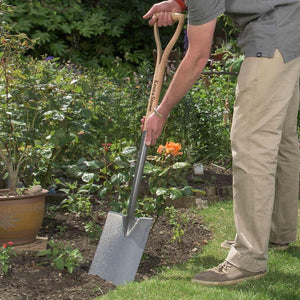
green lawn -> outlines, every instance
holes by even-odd
[[[234,237],[235,230],[234,227],[232,209],[232,202],[222,202],[210,207],[205,210],[201,210],[200,213],[204,218],[206,223],[214,234],[213,239],[203,248],[203,252],[184,264],[169,269],[165,269],[157,276],[142,282],[135,282],[118,288],[100,299],[147,299],[151,300],[200,299],[246,299],[256,299],[260,300],[267,299],[293,300],[300,299],[300,221],[298,225],[298,232],[297,241],[286,251],[281,251],[269,250],[269,263],[267,275],[258,280],[244,282],[236,286],[224,287],[207,287],[189,282],[196,273],[215,266],[223,261],[227,254],[227,250],[220,247],[220,243],[225,239]]]

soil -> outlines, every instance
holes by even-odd
[[[80,251],[85,260],[70,274],[67,270],[59,271],[52,266],[46,256],[38,256],[33,252],[25,252],[12,258],[10,271],[4,276],[0,276],[0,286],[1,290],[0,299],[73,299],[92,299],[103,295],[115,288],[114,285],[94,275],[89,275],[88,271],[98,243],[98,238],[92,239],[86,233],[84,225],[88,220],[74,214],[59,210],[54,211],[48,207],[39,236],[69,244]],[[174,234],[172,229],[173,227],[166,216],[159,217],[150,233],[136,277],[137,281],[145,280],[159,273],[161,268],[169,267],[187,260],[202,250],[208,240],[212,238],[212,234],[206,227],[201,217],[191,209],[180,208],[178,212],[177,222],[184,226],[184,234],[180,241],[173,241]],[[229,184],[231,179],[225,171],[212,168],[206,172],[206,182],[213,176],[214,182],[219,186]],[[104,209],[103,204],[95,202],[93,217],[103,227],[106,213],[99,215],[98,211],[107,212],[108,208]],[[187,217],[184,222],[182,216]]]

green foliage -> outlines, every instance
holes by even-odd
[[[146,196],[138,200],[136,211],[135,209],[135,215],[139,217],[149,217],[162,214],[163,208],[163,204],[158,198],[150,197],[149,197]]]
[[[44,186],[50,186],[53,182],[53,178],[59,177],[62,173],[72,180],[78,181],[89,194],[97,194],[102,198],[116,201],[116,208],[122,210],[126,204],[120,204],[119,200],[128,199],[134,168],[135,150],[140,141],[140,120],[145,113],[150,90],[153,70],[149,62],[142,63],[133,74],[119,59],[108,69],[98,69],[80,68],[69,62],[62,64],[51,56],[41,60],[23,56],[23,52],[28,49],[30,40],[24,35],[20,35],[23,39],[16,43],[20,51],[8,52],[0,51],[10,59],[1,60],[2,72],[0,85],[2,116],[0,123],[2,148],[10,151],[13,165],[18,161],[22,162],[19,172],[19,178],[28,186],[36,179]],[[150,189],[155,196],[158,188],[168,189],[158,194],[162,201],[169,194],[172,198],[182,195],[181,189],[185,187],[184,176],[190,164],[200,161],[214,161],[229,164],[231,159],[230,148],[230,126],[236,77],[221,73],[233,68],[238,68],[242,58],[234,56],[224,65],[215,62],[206,70],[209,74],[203,75],[179,105],[174,108],[160,140],[175,140],[182,144],[185,149],[180,162],[162,166],[161,162],[148,161],[145,170],[150,179]],[[6,33],[1,38],[3,49],[7,49],[16,36]],[[169,85],[170,77],[166,76],[163,85],[163,91]],[[156,149],[150,148],[148,153],[156,155]],[[15,155],[25,153],[21,160]],[[11,127],[15,136],[9,140],[11,133]],[[38,4],[33,0],[31,8]],[[16,144],[8,145],[8,141]],[[124,154],[129,148],[129,154]]]
[[[134,174],[134,160],[137,154],[136,147],[126,147],[122,149],[119,147],[125,144],[104,143],[99,149],[90,149],[90,156],[99,159],[91,160],[81,157],[75,164],[67,165],[66,168],[66,175],[70,178],[80,180],[83,184],[80,189],[88,194],[93,193],[114,203],[111,204],[120,206],[113,201],[123,201],[128,198],[130,191],[130,187],[129,182],[131,181]]]
[[[182,155],[184,153],[180,151],[181,147],[180,143],[168,142],[164,146],[160,145],[157,150],[158,155],[154,156],[149,156],[148,159],[149,161],[145,164],[144,173],[150,175],[149,182],[149,186],[151,193],[155,187],[171,187],[187,185],[188,184],[185,178],[186,173],[188,169],[190,169],[191,165],[184,161],[182,162],[178,161],[178,155]]]
[[[8,243],[2,245],[2,246],[0,249],[0,275],[7,274],[10,266],[10,261],[12,257],[12,256],[16,256],[16,254],[12,247],[12,242],[8,242]]]
[[[88,235],[90,240],[93,240],[98,241],[102,232],[102,227],[98,224],[94,222],[90,222],[84,225],[85,230]]]
[[[85,216],[90,214],[92,209],[92,205],[90,201],[90,197],[91,196],[87,195],[87,190],[84,189],[84,187],[78,188],[78,183],[76,182],[72,183],[68,182],[64,184],[66,188],[61,188],[60,191],[65,193],[66,195],[67,193],[67,198],[62,201],[61,204],[61,208],[65,208],[69,211],[78,215],[80,215]],[[59,179],[55,179],[57,184],[62,184],[62,183]]]
[[[1,149],[5,149],[7,153],[3,160],[9,159],[11,163],[19,168],[19,176],[27,186],[34,180],[38,176],[43,186],[51,174],[51,164],[73,145],[80,141],[80,131],[87,129],[87,121],[91,116],[91,112],[82,98],[85,77],[75,73],[72,65],[60,66],[54,62],[30,58],[24,59],[15,54],[11,56],[11,62],[7,59],[3,60],[0,82],[1,106],[0,138],[2,144]]]
[[[188,162],[174,162],[169,165],[165,165],[165,162],[160,162],[158,157],[157,163],[153,165],[149,162],[146,163],[144,173],[149,176],[149,187],[151,192],[155,192],[153,189],[156,187],[176,187],[174,186],[182,187],[188,184],[187,180],[185,178],[186,173],[190,170],[191,166]]]
[[[61,202],[61,206],[75,213],[86,215],[90,214],[90,203],[89,198],[91,194],[106,200],[111,204],[116,211],[122,211],[127,205],[126,201],[130,195],[131,187],[131,183],[134,175],[135,167],[135,162],[137,154],[136,147],[128,146],[121,149],[124,144],[118,144],[105,143],[98,149],[90,149],[90,156],[94,156],[95,160],[90,160],[86,158],[82,157],[74,163],[62,166],[65,170],[67,181],[63,182],[59,179],[55,179],[55,186],[59,188],[59,191],[67,194],[67,198]],[[70,180],[76,180],[71,184]]]
[[[3,22],[1,25],[0,50],[0,56],[1,60],[0,69],[0,157],[6,167],[11,185],[10,191],[12,195],[16,193],[17,178],[21,167],[29,156],[33,154],[34,141],[39,138],[39,131],[35,129],[36,121],[38,121],[40,105],[36,105],[34,98],[24,99],[23,96],[29,89],[27,78],[30,62],[24,61],[22,54],[33,46],[34,41],[31,41],[25,34],[11,35],[9,31],[9,27]]]
[[[166,200],[168,199],[175,200],[182,197],[193,194],[193,190],[190,186],[186,186],[182,188],[172,187],[167,187],[153,186],[153,190],[151,192],[151,197],[145,197],[139,200],[138,206],[136,210],[136,216],[154,216],[158,217],[162,215],[166,208]]]
[[[210,73],[201,77],[182,101],[179,105],[175,107],[170,116],[164,135],[181,142],[187,149],[187,154],[191,162],[206,161],[214,161],[223,164],[227,164],[231,161],[230,136],[231,119],[233,111],[233,105],[235,97],[235,91],[236,77],[228,75]]]
[[[97,69],[79,68],[70,63],[61,64],[51,56],[41,60],[23,57],[19,51],[10,56],[14,61],[13,65],[4,60],[15,80],[7,85],[8,73],[2,72],[3,76],[0,85],[1,98],[3,109],[2,127],[3,147],[19,153],[23,149],[27,153],[19,173],[20,178],[27,186],[36,178],[44,186],[52,184],[53,172],[61,173],[62,168],[70,178],[84,182],[89,192],[100,192],[101,197],[113,198],[119,192],[122,199],[128,192],[128,183],[132,176],[125,172],[130,164],[123,155],[118,156],[127,145],[134,146],[139,145],[140,135],[140,120],[145,113],[150,90],[153,70],[150,63],[145,62],[133,73],[117,59],[110,69]],[[221,74],[203,76],[181,103],[173,110],[161,140],[170,139],[179,141],[185,149],[181,163],[192,163],[199,160],[216,161],[221,160],[228,164],[231,158],[229,136],[234,91],[235,77]],[[171,175],[179,171],[169,167],[168,171],[157,172],[157,179],[165,180],[164,174],[169,176],[168,183],[173,187],[182,182],[179,176]],[[8,129],[12,126],[18,134],[12,141],[19,141],[18,146],[7,146]],[[238,68],[240,58],[233,57],[226,64],[225,69]],[[215,63],[207,70],[221,72],[224,66]],[[169,85],[170,77],[166,76],[163,86],[163,91]],[[27,7],[43,6],[46,2],[38,4],[34,1]],[[106,142],[112,145],[109,151],[104,151]],[[150,149],[149,154],[154,153],[155,149]],[[14,163],[20,159],[14,159]]]
[[[127,1],[107,0],[82,1],[78,0],[74,1],[50,0],[36,1],[7,0],[8,3],[14,5],[14,9],[2,17],[13,25],[15,33],[25,33],[30,37],[38,40],[39,47],[30,52],[37,57],[47,54],[61,57],[66,60],[70,59],[76,63],[92,66],[99,63],[103,66],[110,66],[115,59],[120,59],[136,66],[145,60],[152,60],[152,51],[155,46],[152,28],[148,24],[142,17],[155,2],[151,0],[140,1],[134,0]],[[223,15],[218,18],[213,47],[215,51],[220,45],[220,41],[233,44],[234,51],[239,52],[236,43],[239,32],[233,25],[233,21],[227,16]],[[160,30],[162,45],[166,44],[175,28],[167,27]],[[178,42],[179,48],[183,48],[184,41],[184,32]]]
[[[222,46],[226,45],[228,47],[229,46],[234,53],[240,53],[241,51],[238,47],[237,43],[239,32],[240,34],[240,29],[237,29],[234,25],[233,19],[231,18],[227,15],[222,15],[218,17],[218,21],[217,22],[214,36],[213,51],[214,52],[219,50],[219,48],[223,48]]]
[[[29,39],[24,34],[14,36],[5,31],[1,38],[1,45],[0,96],[1,106],[0,137],[2,144],[0,144],[2,160],[6,163],[6,171],[16,170],[15,180],[10,179],[12,187],[18,176],[26,185],[30,185],[36,177],[44,187],[51,179],[53,170],[57,168],[59,163],[64,161],[64,156],[72,158],[77,156],[89,149],[91,139],[99,140],[99,144],[94,144],[94,148],[98,148],[106,137],[117,139],[126,137],[125,133],[128,125],[128,119],[123,119],[124,114],[132,114],[130,110],[140,109],[132,105],[131,101],[125,101],[124,105],[120,105],[121,100],[128,100],[132,95],[129,91],[131,86],[136,84],[133,80],[124,89],[124,94],[120,93],[121,83],[125,86],[128,80],[124,77],[111,79],[101,70],[96,72],[82,72],[77,70],[73,64],[58,64],[54,59],[48,58],[44,60],[22,57],[22,52],[31,47]],[[130,117],[131,123],[136,129],[131,131],[134,136],[139,125],[135,121],[140,117],[135,112],[136,118]],[[90,174],[83,173],[82,178],[85,182],[89,181]],[[123,124],[122,131],[116,127]],[[115,104],[110,100],[115,99]],[[83,146],[77,148],[78,144]]]
[[[145,198],[140,201],[138,212],[141,211],[147,214],[161,216],[165,210],[165,203],[166,199],[172,199],[174,200],[189,195],[193,194],[192,188],[189,186],[185,176],[187,172],[191,167],[190,163],[177,161],[179,156],[183,153],[178,151],[181,149],[181,145],[177,143],[167,142],[165,146],[160,145],[157,151],[159,155],[148,156],[144,169],[144,174],[148,180],[149,190],[154,199]]]
[[[85,196],[80,194],[71,194],[73,195],[68,195],[66,199],[61,202],[61,206],[64,208],[67,208],[67,210],[78,215],[88,215],[91,211],[91,204],[89,200],[90,198],[89,196]]]
[[[134,141],[137,146],[140,133],[140,120],[146,110],[147,100],[150,88],[151,72],[147,64],[143,64],[140,68],[140,73],[130,73],[121,65],[117,65],[108,72],[103,69],[95,71],[90,71],[87,75],[89,79],[89,90],[85,95],[92,113],[92,118],[90,122],[91,131],[92,136],[96,138],[100,141],[100,146],[106,142],[113,143],[117,141],[119,142],[125,139]],[[90,134],[85,138],[90,138]]]
[[[114,147],[112,146],[109,151],[105,151],[104,162],[104,167],[100,170],[103,181],[100,196],[108,198],[111,202],[112,206],[118,211],[122,211],[123,208],[127,205],[126,201],[129,197],[131,190],[131,183],[134,175],[135,167],[135,162],[137,154],[137,150],[136,147],[126,147],[119,153],[114,151]]]
[[[81,253],[80,253],[78,249],[73,249],[70,245],[66,245],[62,242],[58,242],[53,240],[51,240],[47,242],[49,247],[47,250],[39,252],[37,255],[42,256],[46,255],[52,266],[56,269],[61,271],[65,269],[70,273],[72,273],[79,264],[83,261],[83,257]]]
[[[127,145],[135,146],[139,144],[140,136],[140,120],[145,112],[151,84],[151,70],[147,64],[141,66],[138,73],[130,73],[121,65],[107,72],[103,69],[96,70],[84,69],[80,71],[73,65],[68,63],[62,65],[53,59],[38,60],[32,58],[22,62],[18,69],[23,77],[20,84],[10,87],[13,98],[9,98],[12,114],[17,118],[13,125],[25,134],[23,127],[17,121],[21,120],[26,123],[26,116],[21,109],[22,105],[35,122],[25,135],[18,134],[20,138],[28,137],[27,150],[29,154],[20,173],[20,177],[28,186],[36,177],[44,187],[51,184],[53,173],[63,169],[72,180],[80,180],[90,186],[90,192],[99,190],[99,180],[102,185],[102,196],[118,193],[128,192],[126,185],[131,177],[125,172],[130,164],[127,158],[121,153]],[[230,162],[230,144],[229,140],[230,118],[224,123],[225,110],[231,114],[234,92],[234,78],[226,75],[208,75],[199,81],[178,107],[175,108],[171,115],[161,140],[168,138],[181,142],[185,149],[181,163],[186,164],[203,159],[216,161],[223,158]],[[181,172],[169,167],[169,183],[181,183],[180,177],[171,175]],[[7,126],[1,130],[5,141],[9,127]],[[111,145],[108,152],[104,150],[106,143]],[[5,96],[5,89],[0,86],[0,90]],[[157,176],[157,180],[162,180],[163,176]],[[3,116],[2,122],[7,118],[7,114]],[[150,149],[150,155],[156,149]],[[113,178],[113,182],[105,178]],[[157,175],[163,173],[157,171]]]
[[[143,1],[132,0],[128,1],[105,0],[85,1],[77,0],[73,1],[51,0],[42,0],[44,1],[30,0],[25,1],[17,0],[12,1],[7,0],[7,4],[12,4],[15,8],[13,12],[5,15],[5,19],[11,23],[15,32],[21,32],[25,33],[30,37],[38,40],[38,46],[32,53],[37,57],[45,54],[58,56],[64,59],[70,59],[76,63],[92,65],[99,62],[103,65],[109,65],[118,57],[125,59],[129,62],[137,64],[145,59],[151,57],[153,45],[153,36],[152,29],[142,17],[154,2],[149,0]],[[145,43],[145,36],[148,37],[149,42]]]
[[[180,213],[172,206],[170,207],[166,207],[165,210],[165,214],[168,219],[170,225],[172,225],[172,229],[173,233],[172,241],[175,242],[181,243],[182,242],[182,238],[186,229],[189,219],[187,215]]]

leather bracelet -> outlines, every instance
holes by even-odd
[[[175,0],[175,1],[180,7],[182,12],[186,10],[186,6],[184,0]]]
[[[158,106],[157,104],[154,108],[154,114],[160,118],[164,118],[164,116],[157,111]],[[168,114],[167,118],[168,118],[170,114]]]

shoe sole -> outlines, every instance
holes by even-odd
[[[280,251],[281,249],[281,251],[288,250],[290,246],[291,245],[280,245],[272,244],[272,242],[269,246],[269,249],[278,250]]]
[[[254,280],[259,279],[265,275],[267,273],[263,273],[256,275],[247,277],[239,278],[240,279],[231,280],[223,282],[218,282],[206,281],[198,280],[193,278],[190,282],[195,283],[207,286],[225,286],[238,284],[244,281],[250,280]]]

